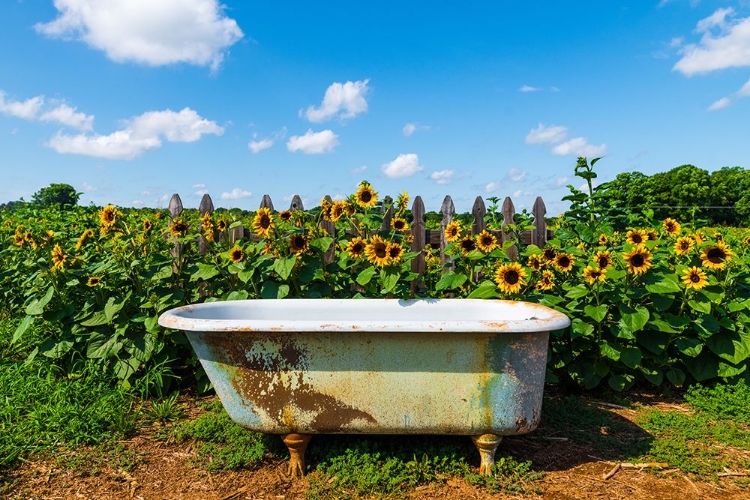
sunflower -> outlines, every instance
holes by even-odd
[[[674,246],[674,250],[677,255],[686,255],[691,252],[695,245],[695,240],[690,237],[679,237],[676,242]]]
[[[25,242],[24,235],[20,233],[16,232],[14,235],[14,244],[17,246],[23,246],[24,242]]]
[[[201,218],[201,228],[202,228],[204,232],[209,233],[213,232],[214,226],[211,216],[210,212],[206,212]]]
[[[404,252],[404,248],[399,244],[394,242],[390,242],[387,246],[387,252],[389,259],[391,263],[399,263]]]
[[[389,259],[387,243],[384,239],[377,235],[372,237],[370,243],[366,245],[365,252],[368,260],[374,265],[382,267],[388,264]]]
[[[543,250],[542,254],[542,257],[543,261],[548,262],[552,262],[554,261],[557,254],[556,250],[554,248],[548,247]]]
[[[321,212],[323,219],[327,221],[331,221],[331,211],[333,206],[333,202],[327,198],[323,198],[321,201]]]
[[[90,229],[86,229],[81,235],[79,238],[75,247],[76,252],[80,250],[87,240],[88,240],[94,236],[94,232]]]
[[[405,212],[407,208],[410,198],[407,192],[403,191],[397,198],[396,205],[397,209],[397,213],[401,214]]]
[[[697,244],[702,244],[705,240],[704,235],[702,235],[699,231],[695,231],[697,232],[693,233],[692,238],[696,243]]]
[[[654,241],[659,239],[659,235],[654,229],[650,229],[646,231],[647,239],[650,241]]]
[[[98,212],[99,217],[102,228],[108,229],[112,227],[116,222],[118,216],[123,215],[120,211],[111,204],[106,206]]]
[[[222,218],[217,221],[216,225],[218,230],[222,232],[227,230],[228,228],[228,224],[226,220]]]
[[[542,259],[541,255],[532,255],[528,257],[528,260],[527,265],[532,269],[538,271],[543,267],[544,263]]]
[[[606,277],[606,271],[592,266],[587,266],[584,271],[583,274],[584,279],[590,284],[588,285],[594,285],[597,281],[601,282],[605,281]]]
[[[189,228],[188,224],[181,219],[174,219],[169,226],[169,230],[172,235],[178,237],[183,235],[187,232]]]
[[[610,251],[600,251],[595,255],[594,259],[598,266],[600,270],[604,271],[612,265],[612,256]]]
[[[245,256],[245,252],[240,246],[236,245],[229,251],[229,258],[232,263],[238,263],[242,261]]]
[[[459,245],[462,255],[467,256],[471,252],[477,250],[477,245],[474,237],[468,235],[459,241]]]
[[[332,203],[329,216],[331,221],[335,222],[339,220],[343,216],[348,213],[347,207],[348,203],[344,200],[337,200]]]
[[[644,230],[635,229],[628,231],[626,238],[627,243],[634,245],[639,245],[645,243],[648,239],[648,233]]]
[[[444,232],[445,237],[448,242],[455,242],[460,238],[461,228],[460,222],[456,221],[452,221],[446,225]]]
[[[678,222],[671,218],[667,218],[663,221],[662,225],[665,231],[668,235],[673,236],[679,234],[681,230],[681,226]]]
[[[252,223],[252,227],[256,235],[263,237],[269,237],[271,232],[275,226],[270,209],[265,207],[263,207],[258,209],[255,215]]]
[[[495,276],[495,281],[502,292],[510,294],[511,293],[519,293],[521,286],[525,285],[526,272],[519,263],[515,262],[513,263],[501,265],[497,270]]]
[[[561,253],[554,258],[554,264],[560,271],[564,272],[568,272],[572,269],[575,259],[573,255],[564,253]]]
[[[87,281],[87,285],[90,287],[96,287],[100,285],[101,283],[101,278],[91,276],[93,277],[89,277]]]
[[[722,269],[725,267],[726,263],[733,255],[733,253],[723,241],[719,241],[714,245],[708,246],[704,248],[700,256],[703,266],[710,269]]]
[[[477,237],[477,248],[483,252],[488,253],[494,250],[497,246],[497,238],[492,234],[485,230],[483,230]]]
[[[145,233],[149,233],[153,228],[153,224],[150,220],[149,218],[145,218],[142,223],[142,228]]]
[[[599,245],[605,246],[609,244],[609,238],[606,234],[602,233],[601,233],[598,238],[598,241]]]
[[[278,213],[278,215],[280,220],[284,222],[288,223],[291,221],[293,214],[291,210],[284,210]]]
[[[63,268],[67,257],[59,244],[55,244],[55,245],[51,253],[53,265],[53,271]]]
[[[750,246],[750,236],[746,236],[743,240],[743,245],[748,246]]]
[[[309,247],[308,239],[302,234],[297,234],[289,237],[288,242],[289,247],[290,251],[294,254],[301,254],[307,251]]]
[[[347,244],[346,249],[350,256],[354,258],[361,258],[365,252],[366,247],[367,245],[364,239],[360,237],[355,237]]]
[[[33,243],[34,241],[33,233],[30,231],[26,231],[23,236],[24,240],[29,243]]]
[[[685,283],[686,288],[692,288],[696,290],[699,290],[708,284],[707,277],[704,271],[697,267],[693,266],[693,267],[686,269],[683,275],[682,281]]]
[[[397,217],[392,220],[392,228],[396,231],[402,232],[410,230],[409,229],[409,225],[406,219],[399,217]]]
[[[542,291],[548,291],[554,288],[554,273],[549,270],[543,270],[541,276],[540,280],[536,284],[537,290]]]
[[[624,259],[628,266],[628,272],[636,275],[645,273],[649,269],[652,267],[652,261],[653,255],[642,245],[638,245],[632,250],[624,255]]]
[[[369,208],[375,206],[377,202],[377,198],[378,194],[372,188],[370,184],[364,181],[358,185],[359,186],[354,196],[356,203],[360,206],[364,208]]]

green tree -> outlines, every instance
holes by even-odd
[[[750,220],[750,178],[750,172],[738,166],[733,167],[725,167],[712,173],[710,177],[711,197],[711,205],[718,207],[728,207],[726,208],[715,208],[710,211],[711,219],[714,224],[734,225],[746,225]]]
[[[707,171],[686,163],[665,173],[658,173],[651,176],[645,186],[646,196],[646,203],[652,207],[656,218],[661,219],[668,217],[676,218],[685,221],[695,221],[699,217],[706,217],[709,211],[702,207],[711,206],[710,199],[710,176]]]
[[[76,206],[81,194],[77,192],[71,185],[62,183],[53,183],[48,186],[41,189],[32,195],[32,202],[39,205],[44,206],[58,205],[62,207],[67,205],[72,206]]]

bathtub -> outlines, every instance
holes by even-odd
[[[160,315],[159,325],[185,332],[227,412],[236,423],[254,431],[281,435],[290,452],[289,473],[297,478],[305,474],[304,452],[312,434],[333,433],[471,435],[480,454],[480,473],[490,474],[495,452],[503,436],[528,433],[538,426],[541,411],[549,332],[569,326],[569,318],[551,308],[527,302],[471,299],[269,299],[214,302],[178,307]]]

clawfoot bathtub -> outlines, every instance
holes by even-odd
[[[185,331],[228,414],[238,425],[260,432],[281,435],[290,452],[290,473],[297,477],[304,474],[304,452],[312,434],[327,433],[412,434],[446,434],[471,436],[480,453],[480,472],[489,474],[502,436],[528,433],[538,426],[541,410],[549,332],[569,326],[569,318],[551,308],[527,302],[465,299],[404,300],[392,299],[271,299],[215,302],[186,306],[167,311],[158,319],[161,326]]]

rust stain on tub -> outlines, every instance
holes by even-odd
[[[204,340],[232,371],[227,379],[242,398],[263,411],[279,426],[288,428],[293,431],[339,432],[358,420],[376,424],[376,420],[368,413],[353,407],[330,395],[319,392],[306,383],[304,374],[308,366],[307,354],[290,335],[264,336],[260,334],[249,335],[238,332],[231,335],[207,334]],[[251,354],[250,346],[268,341],[278,347],[277,352]],[[300,413],[311,416],[309,423],[299,422],[295,416]]]

